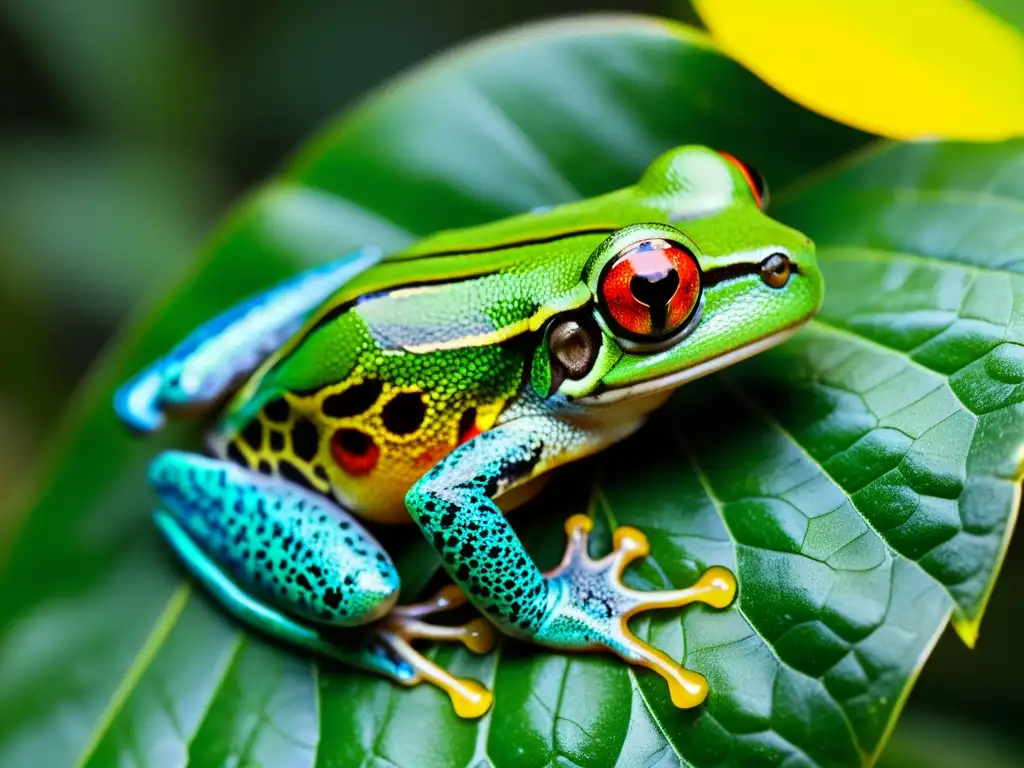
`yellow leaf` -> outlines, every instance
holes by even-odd
[[[1024,135],[1024,34],[970,0],[695,0],[696,9],[722,48],[779,91],[807,107],[846,124],[893,138],[941,137],[971,140],[997,140]]]

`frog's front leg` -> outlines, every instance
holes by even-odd
[[[647,539],[635,528],[621,527],[614,532],[615,551],[597,562],[586,553],[590,518],[576,514],[567,521],[568,545],[562,564],[545,575],[536,566],[492,499],[504,490],[533,476],[545,461],[580,451],[589,435],[556,419],[525,417],[486,432],[459,448],[421,479],[408,494],[407,503],[415,520],[440,554],[445,569],[466,592],[471,602],[507,634],[557,648],[580,650],[606,648],[630,663],[650,668],[668,681],[673,702],[679,707],[695,707],[708,695],[704,677],[684,668],[630,633],[627,620],[643,611],[701,602],[720,609],[728,605],[735,595],[736,581],[728,569],[710,567],[696,584],[686,589],[648,592],[633,590],[622,583],[621,576],[628,563],[648,553]]]
[[[272,636],[342,662],[379,673],[408,687],[424,680],[443,688],[462,717],[479,717],[491,706],[492,694],[475,681],[456,678],[412,648],[411,641],[419,638],[461,642],[474,652],[488,651],[494,640],[492,627],[479,618],[463,626],[435,626],[422,621],[425,616],[462,605],[466,600],[452,586],[424,604],[394,607],[400,580],[388,555],[357,521],[327,499],[287,481],[199,455],[172,451],[155,458],[149,476],[164,505],[155,514],[156,525],[191,572],[236,618]]]
[[[310,312],[350,279],[378,261],[381,253],[375,249],[365,249],[306,271],[230,308],[198,328],[168,354],[154,362],[117,391],[114,399],[115,409],[121,421],[137,432],[152,432],[164,426],[166,412],[207,406],[222,398],[239,379],[250,373],[300,327]]]

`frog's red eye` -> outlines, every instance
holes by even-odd
[[[626,248],[606,266],[599,283],[599,298],[602,309],[613,330],[627,337],[651,340],[663,339],[680,330],[697,306],[701,292],[700,269],[694,256],[689,250],[677,243],[655,238],[641,241]]]
[[[723,158],[739,169],[748,183],[757,205],[763,211],[767,209],[769,201],[769,191],[764,177],[751,166],[732,155],[723,151],[719,151]]]

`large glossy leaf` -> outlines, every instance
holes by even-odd
[[[778,210],[823,243],[830,297],[821,321],[784,349],[723,376],[688,386],[657,422],[619,450],[563,472],[550,492],[519,514],[522,534],[544,565],[559,555],[566,496],[595,515],[604,535],[613,524],[637,523],[651,534],[654,556],[634,574],[637,584],[689,583],[706,563],[724,563],[740,574],[738,606],[719,614],[699,609],[638,623],[647,636],[711,678],[712,697],[698,712],[673,709],[659,681],[601,656],[567,657],[508,642],[483,659],[441,648],[439,659],[494,686],[494,711],[479,722],[458,721],[441,693],[425,687],[410,691],[281,649],[241,630],[192,588],[150,529],[144,463],[161,445],[194,443],[198,428],[184,424],[148,443],[133,442],[115,424],[108,402],[115,383],[211,313],[280,276],[369,242],[393,248],[423,233],[588,195],[629,182],[664,148],[690,140],[728,148],[763,169],[777,188],[790,185],[864,140],[789,103],[685,29],[652,21],[622,19],[550,24],[496,38],[441,59],[363,104],[313,143],[273,183],[244,202],[213,240],[191,275],[160,307],[145,311],[86,384],[55,455],[53,470],[8,558],[0,586],[0,765],[299,765],[640,764],[859,764],[876,753],[912,678],[955,603],[971,628],[981,612],[1009,522],[1019,469],[1019,365],[1012,326],[1021,236],[1004,209],[1023,194],[1001,170],[1020,160],[1020,147],[992,147],[980,165],[976,150],[934,146],[890,148],[790,199]],[[434,573],[433,559],[414,535],[395,540],[408,597]],[[964,210],[906,211],[921,187],[961,201]],[[851,265],[842,253],[865,248],[900,250],[905,260]],[[953,548],[939,533],[967,543]]]
[[[733,562],[744,588],[732,614],[657,625],[652,636],[664,644],[682,625],[687,659],[699,659],[718,693],[691,726],[665,735],[691,763],[855,764],[874,760],[914,678],[952,610],[961,636],[972,644],[1019,506],[1024,437],[1021,248],[1024,238],[1018,210],[1024,202],[1024,186],[1012,171],[1024,158],[1024,141],[986,147],[947,144],[881,145],[783,201],[776,214],[810,233],[818,241],[828,294],[821,316],[789,344],[720,376],[687,387],[671,406],[676,419],[657,422],[645,444],[669,446],[675,455],[660,476],[625,446],[623,459],[638,464],[606,480],[604,491],[615,519],[661,531],[665,557],[654,554],[664,576],[678,584],[694,577],[680,566],[683,551],[699,563]],[[719,414],[715,430],[705,427],[707,412]],[[686,515],[671,515],[682,499]]]
[[[827,441],[808,431],[814,423],[805,415],[785,425],[808,452],[850,496],[865,519],[895,553],[913,562],[947,591],[955,610],[955,627],[965,642],[973,646],[983,611],[1010,536],[1020,496],[1024,401],[1024,278],[1024,181],[1015,170],[1024,160],[1024,139],[998,145],[938,144],[885,145],[852,168],[780,207],[779,215],[816,235],[834,292],[811,330],[787,352],[821,360],[804,374],[819,383],[808,412],[845,422]],[[873,373],[875,379],[851,387],[853,375],[837,374],[845,365]],[[814,350],[828,348],[830,360]]]

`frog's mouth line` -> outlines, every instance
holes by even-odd
[[[800,322],[739,349],[721,355],[685,369],[622,387],[606,390],[580,398],[576,402],[589,406],[600,406],[611,405],[628,398],[633,398],[674,388],[722,369],[748,358],[777,345],[788,339],[806,323]]]

